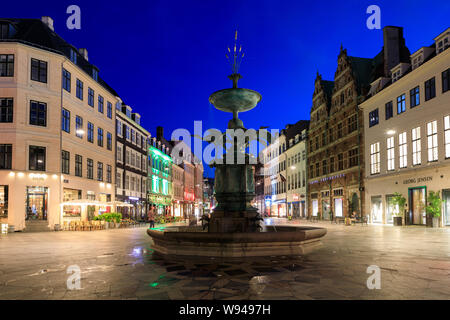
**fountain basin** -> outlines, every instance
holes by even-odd
[[[185,231],[176,227],[170,227],[163,229],[148,229],[147,233],[153,240],[152,248],[158,253],[166,255],[198,256],[209,257],[246,257],[269,256],[294,255],[304,255],[320,247],[321,245],[321,239],[327,232],[326,228],[299,226],[266,226],[266,232],[238,232],[234,233],[220,232],[201,232],[201,229],[189,229],[193,231]]]
[[[259,93],[253,90],[242,88],[228,88],[230,89],[225,89],[214,92],[209,98],[210,103],[214,105],[216,109],[227,112],[242,112],[250,110],[254,108],[260,101],[262,97]]]

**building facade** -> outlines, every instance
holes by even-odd
[[[338,56],[337,67],[333,82],[322,80],[321,76],[317,73],[311,111],[311,120],[308,138],[308,184],[309,216],[317,216],[321,219],[350,216],[354,213],[358,215],[366,216],[365,208],[364,177],[365,163],[363,154],[364,146],[364,124],[362,112],[359,108],[359,104],[363,101],[369,92],[373,81],[388,73],[392,67],[409,59],[409,51],[405,45],[402,28],[394,27],[385,27],[383,31],[384,37],[384,46],[380,53],[373,58],[350,57],[342,47]]]
[[[175,163],[172,164],[173,192],[173,213],[175,217],[184,217],[183,205],[184,197],[184,169]]]
[[[113,203],[115,196],[113,174],[115,170],[114,151],[115,140],[114,129],[115,106],[120,100],[116,92],[106,84],[99,75],[99,70],[89,62],[86,49],[78,49],[66,42],[55,33],[52,19],[44,16],[42,20],[32,19],[1,19],[0,24],[3,31],[0,40],[0,133],[2,137],[0,147],[0,213],[2,221],[14,226],[15,230],[31,229],[37,221],[51,229],[74,220],[87,220],[101,213],[113,210]]]
[[[287,148],[285,152],[287,161],[286,169],[287,181],[287,215],[296,218],[306,218],[307,214],[307,201],[306,184],[307,178],[306,174],[307,170],[307,159],[306,150],[307,132],[309,124],[309,121],[302,120],[286,129],[286,140]]]
[[[137,220],[142,220],[146,219],[147,207],[147,180],[148,176],[147,143],[150,137],[150,133],[139,124],[141,120],[139,113],[133,113],[130,106],[123,104],[119,104],[116,113],[116,180],[116,203],[117,211],[122,212],[122,217]],[[133,205],[131,206],[124,205],[119,202]]]
[[[450,53],[448,49],[450,41],[450,28],[435,38],[433,46],[420,48],[410,56],[410,61],[393,66],[390,78],[385,77],[383,86],[375,86],[378,82],[374,83],[371,97],[361,104],[365,121],[365,162],[368,164],[365,169],[366,203],[366,211],[370,213],[370,221],[374,223],[393,224],[393,214],[398,210],[392,203],[393,194],[397,192],[403,195],[407,200],[405,224],[422,225],[428,224],[425,208],[429,191],[438,191],[444,202],[440,219],[440,226],[450,226],[450,142],[450,92],[449,88],[450,74]]]
[[[264,156],[264,176],[265,200],[264,198],[265,206],[264,215],[276,217],[286,217],[287,213],[286,172],[286,142],[285,129],[283,129],[271,144],[270,144],[263,150]]]

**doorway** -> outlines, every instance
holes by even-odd
[[[448,190],[443,190],[442,197],[442,198],[444,202],[444,225],[449,226],[450,226],[450,189],[446,189]]]
[[[380,196],[376,196],[371,198],[371,203],[372,207],[371,211],[372,221],[374,223],[380,223],[384,222],[382,220],[383,211],[382,213],[382,197]]]
[[[407,223],[417,225],[426,225],[426,213],[425,209],[426,205],[426,187],[419,187],[417,188],[411,188],[408,190],[409,206],[410,209],[408,215],[408,219]]]
[[[27,187],[26,210],[26,220],[47,220],[47,208],[48,192],[48,188],[44,187]]]

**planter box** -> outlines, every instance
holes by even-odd
[[[439,217],[434,217],[431,219],[432,225],[432,227],[435,228],[439,228]]]
[[[401,226],[403,225],[402,221],[402,217],[400,216],[394,216],[393,219],[393,225],[396,226]]]

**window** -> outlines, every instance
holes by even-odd
[[[444,119],[444,130],[445,156],[446,158],[450,158],[450,116],[445,116]]]
[[[387,138],[387,165],[388,171],[396,170],[395,169],[395,146],[394,137],[391,137]]]
[[[380,173],[380,144],[378,141],[377,143],[371,144],[370,151],[370,156],[371,174],[375,174]]]
[[[385,119],[387,120],[393,117],[393,105],[392,101],[389,101],[389,102],[385,104]]]
[[[1,54],[0,57],[0,77],[13,77],[14,75],[14,55]]]
[[[88,142],[89,142],[93,143],[94,141],[94,125],[92,123],[88,122],[88,134],[87,138]]]
[[[333,169],[335,169],[334,164],[334,157],[331,157],[330,160],[330,168],[329,172],[332,173],[336,170]]]
[[[135,130],[133,129],[131,129],[131,139],[132,143],[135,143]]]
[[[84,133],[83,128],[83,118],[77,115],[76,118],[76,136],[80,138],[83,138]]]
[[[402,168],[406,168],[407,166],[407,137],[406,132],[402,132],[404,133],[399,134],[399,167]]]
[[[97,169],[97,177],[98,181],[103,181],[103,164],[102,162],[98,162]]]
[[[410,107],[412,108],[419,105],[420,103],[420,91],[419,86],[416,87],[410,90]]]
[[[425,101],[427,101],[435,97],[436,94],[435,89],[435,78],[433,77],[425,82]]]
[[[70,153],[66,151],[62,150],[62,164],[61,169],[62,167],[62,173],[66,174],[70,174]]]
[[[46,126],[47,105],[46,103],[34,101],[30,101],[30,123],[31,125],[42,126]]]
[[[119,145],[117,145],[117,161],[118,161],[122,162],[122,147]]]
[[[107,183],[111,183],[112,181],[112,169],[111,165],[107,165],[107,170],[106,181]]]
[[[88,87],[88,104],[89,106],[94,107],[94,90]]]
[[[45,171],[46,165],[46,149],[45,147],[35,146],[30,146],[29,149],[29,170],[41,171]]]
[[[47,62],[35,59],[31,59],[31,80],[40,82],[45,83],[47,83]]]
[[[107,133],[107,150],[112,150],[112,134],[108,132]]]
[[[12,145],[10,144],[0,144],[0,169],[11,169],[12,167]]]
[[[442,93],[449,91],[450,73],[450,68],[442,72]]]
[[[75,64],[77,64],[77,54],[75,50],[71,48],[70,51],[70,60]]]
[[[430,162],[437,161],[438,159],[438,149],[437,128],[437,121],[433,121],[428,123],[427,124],[427,132],[428,152],[428,161]]]
[[[421,163],[421,137],[420,126],[416,128],[412,129],[412,157],[413,165],[420,165]]]
[[[88,158],[87,161],[87,178],[89,179],[93,179],[93,160]]]
[[[379,123],[379,119],[378,108],[370,112],[369,113],[369,127],[371,127],[377,125]]]
[[[125,125],[126,139],[129,140],[130,140],[130,127],[129,127]]]
[[[83,100],[83,82],[81,80],[77,79],[76,84],[76,97],[80,99],[81,100]]]
[[[401,94],[403,95],[397,97],[397,114],[400,114],[406,111],[406,105],[405,98],[405,94]]]
[[[327,160],[323,160],[322,163],[322,174],[325,175],[326,175],[328,170],[327,171],[328,167],[327,164]],[[297,177],[296,175],[296,180],[295,180],[297,184]]]
[[[82,156],[77,154],[76,156],[75,154],[75,176],[83,177],[82,176]]]
[[[64,69],[63,70],[63,89],[64,89],[69,92],[71,92],[71,73]]]
[[[98,146],[103,147],[103,130],[102,128],[98,128],[98,133],[97,140]]]
[[[122,136],[122,123],[118,120],[116,118],[116,131],[118,136]]]
[[[63,108],[62,111],[62,130],[66,132],[70,133],[70,112],[67,110]]]
[[[98,81],[98,70],[94,69],[92,69],[92,75],[94,80],[97,81]]]
[[[111,119],[112,119],[112,104],[109,102],[107,102],[107,117]]]
[[[320,176],[320,165],[321,164],[317,163],[315,165],[315,176],[317,176],[315,177]]]
[[[341,154],[338,154],[338,170],[344,170],[344,157],[343,153],[339,153]]]
[[[337,131],[338,139],[342,138],[343,137],[342,122],[338,124],[337,129],[338,127]]]
[[[348,154],[349,162],[349,167],[353,167],[358,165],[358,148],[354,148],[356,149],[349,150]]]
[[[116,174],[116,184],[117,188],[121,188],[121,175],[118,171]]]
[[[357,114],[353,114],[348,120],[348,133],[350,133],[357,130]]]
[[[100,95],[98,95],[98,112],[103,113],[104,113],[104,98]]]
[[[3,123],[9,123],[13,122],[13,99],[11,98],[0,98],[0,122]]]

